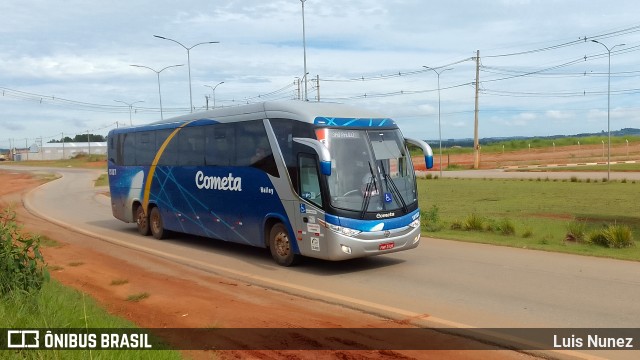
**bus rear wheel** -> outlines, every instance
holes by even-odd
[[[153,207],[150,212],[149,219],[149,223],[150,231],[153,237],[159,240],[164,238],[167,232],[164,228],[162,217],[160,211],[157,207]]]
[[[298,262],[300,256],[294,253],[290,238],[286,227],[281,223],[276,223],[271,229],[269,243],[270,251],[273,258],[280,266],[290,266]]]
[[[137,227],[139,234],[144,235],[142,236],[147,236],[150,234],[149,219],[146,214],[142,205],[139,205],[136,210],[136,214],[135,215]]]

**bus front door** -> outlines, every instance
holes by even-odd
[[[300,153],[298,157],[298,162],[300,174],[299,193],[303,200],[299,201],[299,212],[296,218],[296,237],[301,253],[308,256],[323,258],[328,254],[327,246],[323,246],[326,229],[321,225],[325,219],[325,215],[322,209],[323,197],[321,190],[317,159],[315,154]]]

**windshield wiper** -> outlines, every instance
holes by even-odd
[[[387,173],[385,169],[384,164],[381,163],[382,173],[388,188],[389,188],[393,196],[397,203],[399,199],[399,201],[405,213],[407,213],[408,209],[406,204],[399,190],[396,186],[395,183],[388,173]]]
[[[369,163],[368,161],[371,177],[370,181],[366,184],[363,202],[363,207],[362,205],[361,211],[360,218],[363,219],[365,215],[369,205],[370,199],[372,195],[373,189],[375,187],[377,191],[377,187],[375,183],[375,177],[371,164],[370,160]]]

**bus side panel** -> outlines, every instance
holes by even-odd
[[[284,207],[268,175],[260,170],[249,167],[188,167],[176,168],[159,166],[156,170],[153,183],[151,187],[150,202],[159,206],[162,214],[165,227],[170,230],[198,235],[261,247],[265,246],[263,235],[263,225],[266,214],[278,214],[280,218],[288,218]]]
[[[146,171],[144,167],[138,166],[123,167],[114,165],[110,162],[108,169],[109,181],[112,209],[114,217],[125,222],[135,222],[133,214],[132,206],[135,201],[141,201]]]

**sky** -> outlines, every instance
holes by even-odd
[[[308,99],[344,103],[377,111],[383,116],[394,118],[406,136],[424,139],[473,138],[476,82],[476,58],[479,50],[479,137],[566,135],[626,128],[640,128],[640,22],[638,1],[466,0],[432,1],[404,0],[305,0],[304,7]],[[216,107],[304,97],[304,80],[297,84],[304,74],[303,21],[301,0],[180,0],[111,0],[2,0],[0,10],[0,148],[90,133],[105,135],[116,126],[144,124],[189,112],[191,101],[196,111]],[[189,52],[175,42],[154,38],[156,34],[193,47]],[[157,71],[167,68],[160,73],[161,114]]]

